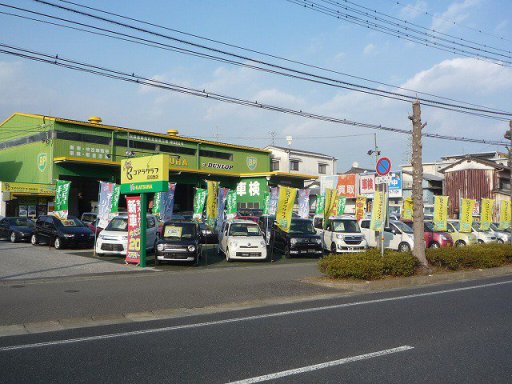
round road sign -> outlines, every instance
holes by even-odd
[[[386,157],[382,157],[378,159],[376,167],[376,171],[378,175],[382,176],[386,176],[391,170],[391,160]]]

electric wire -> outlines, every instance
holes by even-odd
[[[412,133],[410,130],[354,121],[298,110],[258,102],[192,88],[140,76],[100,66],[85,63],[63,58],[56,55],[51,55],[0,43],[0,53],[6,54],[38,62],[49,64],[68,69],[92,74],[104,77],[157,88],[233,104],[256,108],[293,115],[321,121],[358,127],[410,135]],[[508,142],[453,136],[445,135],[434,133],[423,132],[422,136],[431,138],[501,146],[507,146]]]

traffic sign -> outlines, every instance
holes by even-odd
[[[386,157],[382,157],[378,159],[376,167],[376,171],[379,176],[386,176],[391,170],[391,160]]]

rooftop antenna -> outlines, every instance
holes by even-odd
[[[286,136],[286,140],[289,147],[291,147],[292,141],[292,136]]]

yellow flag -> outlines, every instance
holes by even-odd
[[[366,198],[365,196],[358,195],[356,199],[355,213],[355,217],[358,221],[364,218],[365,214]]]
[[[325,226],[328,218],[334,214],[333,212],[334,208],[335,210],[337,198],[337,193],[336,189],[326,189],[325,195],[326,195],[325,199],[324,218],[324,228]]]
[[[412,197],[408,197],[403,200],[403,203],[401,215],[401,219],[407,221],[412,221],[413,219],[413,201]]]
[[[472,232],[473,212],[476,201],[471,199],[461,199],[460,220],[460,232],[468,233]]]
[[[504,229],[508,229],[510,227],[511,215],[511,207],[510,200],[502,200],[500,204],[500,218],[499,229],[504,230]]]
[[[482,231],[488,231],[492,222],[492,213],[494,202],[494,200],[492,199],[483,198],[481,201],[481,208],[480,229]]]
[[[218,198],[219,182],[217,181],[207,181],[207,200],[206,213],[206,217],[208,221],[216,219],[218,211],[217,206],[218,202]]]
[[[277,207],[276,216],[276,222],[278,227],[285,232],[289,232],[291,222],[292,212],[295,200],[297,189],[293,188],[280,186],[279,191],[278,203]]]
[[[434,230],[439,231],[447,231],[448,203],[448,196],[435,196],[434,201],[434,215],[433,220],[434,226]]]
[[[379,231],[383,228],[384,224],[386,218],[384,209],[383,204],[385,197],[384,192],[380,191],[375,191],[374,194],[370,227],[371,230]]]

